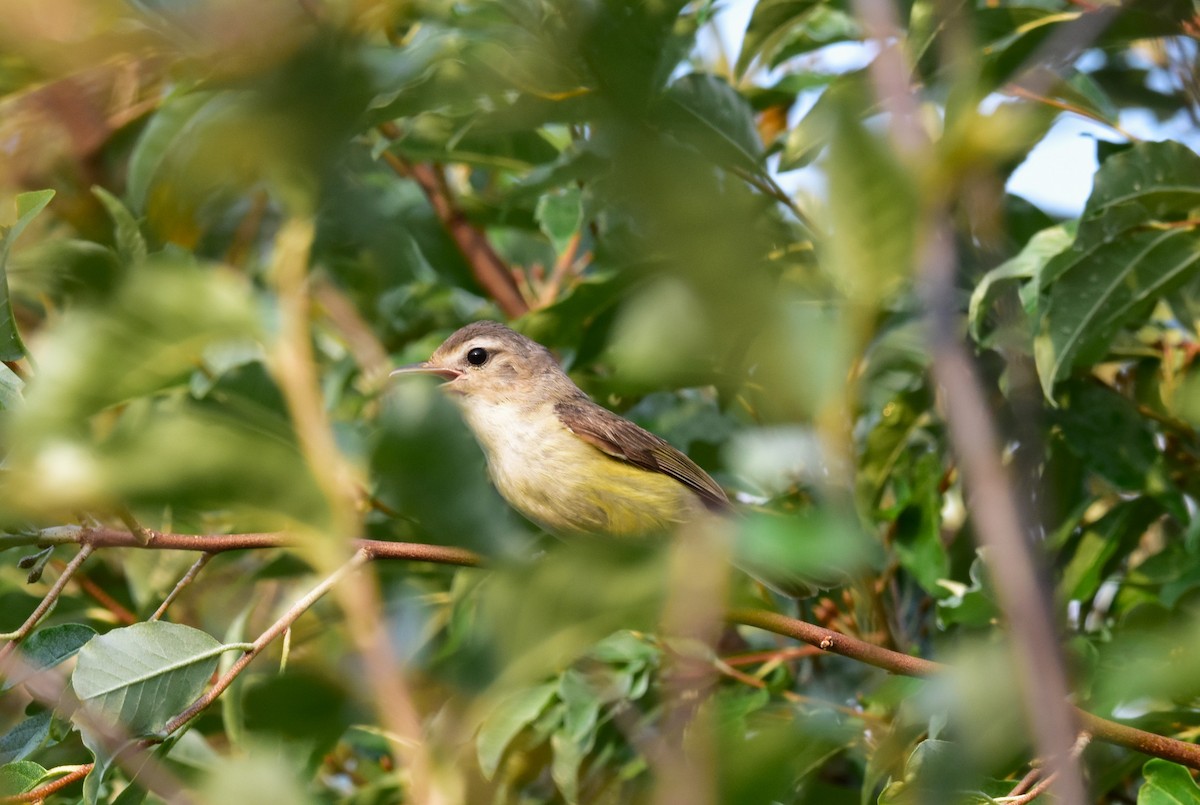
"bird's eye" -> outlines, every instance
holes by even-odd
[[[475,347],[468,352],[466,357],[469,364],[476,366],[481,366],[488,360],[489,354],[486,349],[479,347]]]

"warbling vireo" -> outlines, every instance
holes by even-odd
[[[455,331],[425,362],[396,369],[392,374],[427,374],[441,377],[485,453],[490,477],[508,503],[536,524],[558,535],[597,534],[624,536],[667,532],[707,511],[728,510],[729,500],[719,485],[692,460],[664,440],[593,402],[563,371],[545,347],[497,322],[479,321]]]

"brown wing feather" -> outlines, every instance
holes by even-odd
[[[725,493],[708,474],[684,454],[659,437],[629,421],[586,399],[556,403],[555,410],[561,422],[577,436],[609,455],[648,470],[662,473],[675,478],[695,492],[707,508],[714,511],[726,510],[730,504]]]

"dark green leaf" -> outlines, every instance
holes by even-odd
[[[17,724],[0,738],[0,765],[22,760],[38,749],[48,739],[52,715],[50,711],[44,711],[27,718]]]
[[[1155,442],[1155,432],[1146,418],[1139,413],[1134,403],[1114,390],[1096,382],[1080,382],[1066,385],[1060,403],[1062,409],[1054,418],[1071,450],[1089,467],[1124,492],[1156,492],[1165,488],[1166,481],[1162,464],[1162,455]]]
[[[6,678],[0,690],[6,690],[25,681],[40,672],[53,667],[75,655],[97,633],[91,627],[81,624],[64,624],[41,629],[33,633],[19,648],[24,664]]]

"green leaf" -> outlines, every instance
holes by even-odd
[[[1075,545],[1069,561],[1062,572],[1058,587],[1059,599],[1064,602],[1075,600],[1089,601],[1106,577],[1137,544],[1149,524],[1163,512],[1161,508],[1152,498],[1140,497],[1130,501],[1122,502],[1098,521],[1085,527]]]
[[[19,761],[0,766],[0,796],[9,796],[23,793],[32,789],[45,777],[47,770],[38,764],[30,761]]]
[[[718,162],[734,164],[750,171],[760,170],[763,148],[755,125],[751,107],[737,91],[721,78],[707,74],[690,74],[680,78],[667,89],[665,99],[668,116],[675,124],[675,133],[702,149]]]
[[[535,211],[535,216],[542,231],[553,244],[556,254],[562,254],[571,238],[579,231],[583,221],[583,211],[580,190],[576,187],[569,187],[558,191],[545,194],[539,198]]]
[[[898,161],[890,145],[866,127],[859,117],[862,112],[854,92],[849,90],[836,103],[836,116],[829,154],[830,205],[833,234],[827,271],[847,297],[862,305],[880,304],[910,278],[915,258],[915,233],[920,230],[918,219],[920,205],[913,179]]]
[[[495,773],[505,750],[513,739],[539,716],[553,698],[558,687],[557,683],[552,682],[520,691],[508,697],[492,710],[482,723],[476,742],[477,755],[482,773],[490,780]]]
[[[49,735],[52,713],[47,710],[29,717],[18,723],[0,738],[0,765],[22,760],[38,749],[46,740]]]
[[[1200,205],[1200,157],[1177,143],[1142,143],[1105,161],[1097,175],[1072,248],[1052,259],[1041,272],[1040,323],[1034,345],[1035,360],[1045,396],[1051,400],[1054,386],[1076,366],[1100,360],[1120,328],[1144,321],[1158,299],[1196,276],[1200,267],[1200,227],[1181,221]]]
[[[0,411],[9,410],[23,402],[23,391],[25,384],[23,380],[5,364],[0,363]]]
[[[551,765],[551,775],[567,803],[574,804],[579,800],[579,769],[588,751],[581,741],[573,738],[564,731],[560,730],[553,733],[550,741],[553,753]]]
[[[929,393],[924,387],[901,393],[885,405],[880,413],[879,421],[868,434],[859,457],[858,488],[860,499],[871,508],[877,506],[896,465],[902,454],[913,442],[924,427],[932,422],[929,410],[931,401]]]
[[[72,685],[80,699],[133,735],[145,735],[155,732],[199,697],[216,667],[221,653],[230,649],[204,632],[184,625],[158,621],[134,624],[95,638],[83,648],[72,676]]]
[[[894,547],[901,564],[927,592],[936,597],[944,596],[947,590],[938,583],[949,575],[950,563],[942,536],[941,509],[943,501],[940,486],[944,470],[939,455],[927,451],[913,463],[904,485],[910,489],[905,496],[904,507],[897,515]]]
[[[127,183],[127,193],[132,209],[140,214],[145,214],[150,188],[178,137],[182,135],[199,111],[219,94],[212,92],[183,92],[166,99],[159,107],[143,131],[130,156]]]
[[[1137,805],[1189,805],[1200,801],[1200,789],[1188,770],[1182,766],[1162,759],[1155,758],[1148,761],[1143,767],[1143,772],[1146,782],[1138,792]]]
[[[1156,444],[1156,433],[1132,401],[1108,387],[1094,382],[1080,381],[1067,384],[1060,396],[1060,409],[1054,417],[1069,448],[1084,461],[1088,468],[1099,474],[1123,492],[1160,492],[1167,487],[1162,454]]]
[[[1075,238],[1077,228],[1075,222],[1065,222],[1036,233],[1018,254],[988,272],[977,285],[971,296],[968,317],[971,336],[977,341],[983,341],[983,325],[1001,291],[1010,283],[1039,277],[1042,270],[1049,261],[1070,247]],[[1035,282],[1032,286],[1035,290],[1039,284]]]
[[[23,667],[19,668],[5,680],[0,690],[6,690],[25,681],[40,672],[53,667],[59,664],[78,653],[83,646],[95,636],[95,630],[83,624],[64,624],[37,630],[20,646],[20,655],[24,661]]]
[[[736,65],[736,72],[741,76],[756,58],[769,67],[774,67],[786,58],[833,42],[858,37],[858,27],[852,16],[819,0],[760,0],[756,6],[748,24]]]
[[[137,265],[144,261],[147,255],[147,245],[135,218],[119,199],[100,186],[92,186],[92,192],[102,203],[112,219],[115,227],[115,237],[118,255],[126,265]]]
[[[25,356],[26,350],[15,321],[7,275],[7,263],[13,243],[30,223],[49,203],[55,195],[55,190],[43,190],[23,193],[16,196],[16,207],[17,219],[13,226],[2,233],[0,237],[0,361],[16,361]]]

